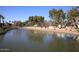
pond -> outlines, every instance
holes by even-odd
[[[15,52],[72,52],[79,51],[79,36],[77,35],[62,33],[56,33],[46,32],[40,31],[28,30],[24,29],[26,30],[22,29],[15,29],[10,31],[9,31],[4,35],[0,35],[0,51],[3,52],[8,52],[6,51]]]

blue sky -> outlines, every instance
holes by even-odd
[[[21,20],[19,21],[24,21],[28,20],[28,17],[31,16],[36,16],[34,15],[40,16],[44,16],[45,18],[45,20],[51,20],[49,19],[49,15],[48,11],[54,8],[57,9],[61,9],[65,12],[67,12],[70,8],[71,10],[72,6],[0,6],[0,14],[1,14],[5,17],[5,21],[14,21],[18,20],[16,21]]]

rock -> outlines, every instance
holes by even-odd
[[[61,28],[61,25],[58,25],[58,28]]]
[[[55,27],[54,26],[50,26],[47,28],[51,29],[55,29]]]

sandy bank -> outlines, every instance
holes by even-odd
[[[79,31],[78,33],[77,29],[73,29],[61,28],[62,29],[52,27],[52,28],[47,27],[47,28],[42,27],[44,28],[38,27],[23,27],[20,29],[22,29],[35,30],[44,31],[48,31],[60,33],[67,33],[72,34],[79,35]]]

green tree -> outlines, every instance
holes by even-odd
[[[31,25],[32,26],[38,23],[39,22],[44,22],[44,17],[42,16],[29,16],[28,21],[28,25]]]
[[[49,15],[50,19],[52,19],[54,24],[56,25],[61,24],[62,24],[64,19],[65,19],[65,14],[62,9],[59,10],[55,9],[51,9],[53,10],[49,10]]]
[[[26,25],[26,22],[17,21],[16,20],[15,25],[18,26],[22,27]]]
[[[79,12],[78,12],[77,8],[74,8],[70,9],[67,13],[68,25],[71,25],[76,26],[77,24],[76,25],[76,21],[75,17],[79,16]]]

